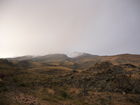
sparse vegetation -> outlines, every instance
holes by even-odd
[[[137,66],[138,62],[138,58],[136,65],[128,59],[126,65],[124,60],[122,64],[107,61],[105,62],[99,59],[95,62],[98,56],[92,58],[93,60],[90,59],[87,65],[87,61],[90,57],[86,58],[86,62],[84,62],[85,56],[79,59],[82,61],[78,62],[78,58],[71,59],[66,58],[68,57],[64,56],[57,57],[57,62],[54,63],[55,57],[50,60],[46,60],[41,58],[41,60],[37,59],[29,59],[26,61],[22,61],[21,57],[19,61],[14,59],[10,59],[10,61],[6,60],[0,60],[0,105],[139,105],[140,103],[140,68]],[[82,68],[78,66],[83,65]],[[53,56],[49,56],[49,58],[51,57]],[[139,62],[140,65],[140,59]],[[126,57],[129,58],[131,57]]]

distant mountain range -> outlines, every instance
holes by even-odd
[[[37,65],[35,64],[40,65],[50,65],[55,66],[53,65],[58,66],[66,66],[66,67],[84,69],[90,67],[91,67],[96,63],[102,62],[104,61],[108,61],[116,65],[119,64],[125,64],[130,63],[137,66],[140,66],[140,55],[130,54],[124,54],[109,56],[102,56],[94,55],[86,53],[77,53],[79,54],[75,54],[77,55],[73,57],[70,57],[64,54],[50,54],[42,56],[24,56],[13,58],[7,58],[7,60],[15,63],[19,63],[22,64],[23,62],[23,61],[27,63],[28,61],[29,65],[34,65],[32,64]]]

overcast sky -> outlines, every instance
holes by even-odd
[[[74,52],[85,52],[100,55],[110,55],[114,54],[127,53],[140,54],[140,0],[0,0],[0,57],[10,57],[26,55],[43,55],[51,53],[66,53],[68,54]]]

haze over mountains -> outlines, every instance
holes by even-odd
[[[105,61],[109,61],[115,64],[126,63],[131,63],[135,65],[139,65],[140,55],[130,54],[124,54],[116,55],[108,56],[104,56],[94,55],[86,53],[76,53],[76,55],[72,56],[68,56],[65,54],[50,54],[42,56],[24,56],[12,58],[7,58],[8,60],[15,61],[21,61],[26,60],[38,62],[47,62],[45,63],[49,62],[47,63],[52,62],[63,62],[68,61],[80,63],[79,62],[87,63],[92,62],[92,63],[95,62],[95,63]]]
[[[110,54],[108,55],[127,53],[131,53],[140,54],[139,38],[140,40],[140,29],[139,31],[140,23],[140,11],[139,13],[140,7],[140,1],[138,0],[77,0],[18,0],[0,0],[0,57],[12,57],[24,55],[43,55],[51,53],[67,53],[76,51],[81,52],[86,52],[99,55],[105,55]]]
[[[0,105],[140,105],[140,0],[0,0]],[[88,52],[86,53],[80,53],[82,52]],[[75,51],[75,53],[70,53]]]

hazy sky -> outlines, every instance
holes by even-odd
[[[9,57],[25,55],[42,55],[50,53],[61,53],[82,52],[86,52],[94,54],[103,55],[115,54],[124,53],[131,53],[140,54],[140,0],[0,0],[0,57]]]

